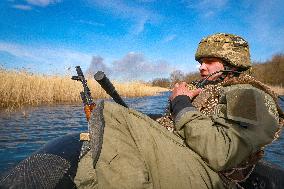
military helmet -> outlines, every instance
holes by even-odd
[[[248,43],[244,39],[239,36],[231,34],[219,33],[212,35],[202,39],[199,45],[195,55],[195,59],[199,62],[201,58],[210,57],[219,58],[226,62],[226,63],[235,67],[243,69],[247,69],[251,67],[250,56],[249,48]]]

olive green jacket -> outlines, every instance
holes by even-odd
[[[279,128],[279,117],[276,106],[272,97],[262,91],[247,84],[240,84],[222,88],[223,92],[215,109],[215,114],[212,116],[206,116],[196,110],[190,111],[182,111],[177,115],[175,127],[178,133],[186,142],[190,148],[194,151],[215,171],[220,171],[232,168],[236,166],[248,158],[248,156],[258,151],[266,145],[271,143],[275,137],[275,133]]]

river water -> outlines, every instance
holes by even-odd
[[[87,131],[87,124],[83,110],[82,105],[78,104],[79,105],[61,105],[45,106],[31,107],[8,114],[4,112],[0,112],[0,174],[11,168],[31,154],[40,148],[49,141],[63,135],[81,131]],[[130,108],[132,108],[147,114],[151,113],[154,114],[163,114],[167,104],[167,100],[170,92],[165,92],[158,96],[145,97],[124,99]],[[279,140],[268,146],[266,150],[265,160],[269,161],[284,168],[284,139],[282,135]],[[284,101],[278,101],[283,111],[284,109]]]

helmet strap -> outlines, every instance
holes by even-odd
[[[236,70],[238,69],[234,67],[224,66],[224,70],[217,71],[208,75],[206,78],[194,83],[198,88],[203,88],[206,86],[204,85],[212,84],[216,84],[222,82],[227,77],[235,77],[239,76],[242,72]],[[218,78],[213,81],[212,80],[208,80],[210,77],[221,72],[223,73],[218,77]],[[192,83],[193,85],[193,82]]]

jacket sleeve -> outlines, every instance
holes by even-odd
[[[247,158],[251,154],[260,150],[263,146],[272,142],[275,134],[279,127],[278,122],[278,115],[276,107],[272,97],[260,90],[248,85],[235,85],[231,87],[226,87],[224,94],[219,100],[219,103],[216,108],[216,113],[212,116],[206,116],[195,109],[186,108],[180,111],[175,118],[176,129],[179,135],[183,137],[188,146],[194,151],[215,171],[219,171],[231,168],[236,166]]]

